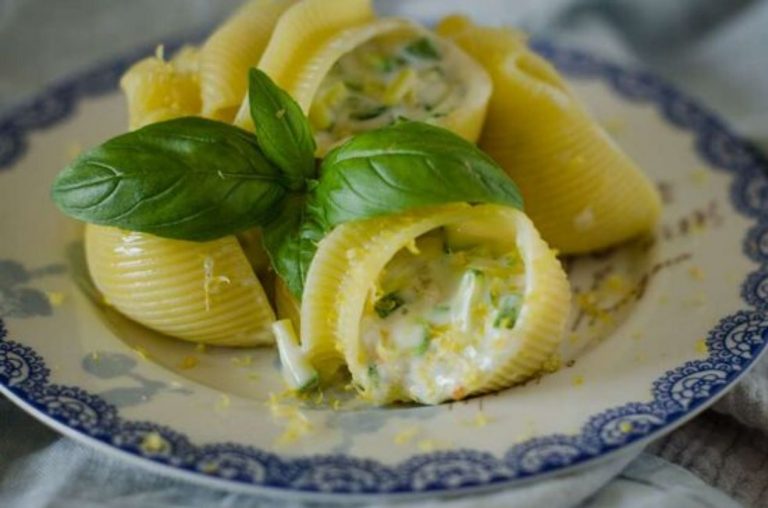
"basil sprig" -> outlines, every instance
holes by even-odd
[[[406,121],[355,136],[327,155],[318,174],[314,153],[316,147],[310,124],[297,103],[264,73],[253,68],[249,75],[249,101],[256,135],[225,123],[192,117],[160,122],[112,139],[82,155],[59,173],[53,185],[52,198],[64,213],[84,221],[185,240],[206,241],[256,227],[263,228],[263,242],[274,268],[297,297],[301,297],[304,280],[320,240],[334,227],[345,222],[399,213],[415,207],[453,202],[496,203],[521,208],[523,203],[518,189],[497,164],[474,145],[445,129],[422,123]]]
[[[288,179],[289,188],[294,191],[304,189],[306,179],[314,178],[316,172],[314,156],[316,145],[312,129],[300,107],[287,93],[275,85],[265,73],[255,68],[249,72],[249,96],[257,99],[249,101],[250,111],[254,123],[256,136],[259,145],[268,159],[281,169]]]
[[[325,235],[326,231],[316,220],[310,212],[306,202],[306,196],[294,194],[285,199],[280,214],[277,219],[268,224],[263,231],[263,244],[269,255],[273,267],[293,294],[300,297],[303,291],[304,282],[319,242]]]

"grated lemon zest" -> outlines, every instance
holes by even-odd
[[[486,414],[482,411],[478,411],[471,422],[473,426],[480,428],[487,426],[490,421]]]
[[[178,367],[185,370],[195,368],[199,364],[199,360],[196,356],[192,355],[186,355],[181,361],[178,365]]]
[[[142,346],[138,346],[133,349],[133,350],[139,357],[142,361],[147,361],[150,357],[150,355],[148,351]]]
[[[140,446],[144,452],[160,452],[166,447],[166,443],[164,439],[160,434],[155,431],[153,431],[146,434],[143,438]]]
[[[399,445],[405,445],[411,442],[416,436],[420,430],[418,426],[414,426],[402,430],[395,435],[393,440],[394,444]]]
[[[689,268],[688,272],[692,279],[699,281],[703,280],[704,278],[704,273],[702,269],[697,266],[693,266]]]
[[[61,305],[64,301],[65,297],[63,293],[55,291],[46,292],[46,296],[49,302],[53,307],[57,307]]]

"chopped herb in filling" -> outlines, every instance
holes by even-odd
[[[387,318],[387,317],[404,304],[404,300],[394,292],[385,295],[374,303],[374,309],[379,317],[383,319]]]
[[[501,301],[500,307],[493,324],[494,328],[503,328],[510,329],[514,327],[519,315],[521,300],[518,295],[505,295]]]
[[[427,121],[448,115],[458,106],[464,92],[456,70],[452,68],[441,53],[435,42],[428,37],[416,35],[411,38],[395,38],[386,36],[366,42],[338,60],[321,84],[310,108],[309,117],[314,128],[319,146],[328,148],[335,143],[357,133],[388,125],[403,119]]]
[[[432,42],[432,41],[425,37],[423,37],[412,42],[405,47],[405,52],[408,54],[419,58],[436,60],[440,58],[440,53]]]

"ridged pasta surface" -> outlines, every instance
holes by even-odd
[[[312,60],[316,54],[326,48],[336,34],[345,29],[374,20],[374,13],[371,0],[301,0],[284,12],[278,21],[271,38],[257,66],[272,78],[274,82],[294,96],[295,90],[301,83],[302,75],[307,72],[307,62]],[[235,124],[246,129],[253,129],[253,124],[249,114],[248,101],[246,96],[235,119]]]
[[[95,285],[102,293],[106,302],[128,317],[148,327],[168,335],[189,341],[222,346],[254,346],[272,344],[273,338],[270,327],[275,317],[259,280],[255,275],[236,238],[231,236],[204,243],[165,239],[142,233],[129,232],[114,228],[88,224],[86,228],[85,238],[88,266]]]
[[[200,53],[200,82],[202,97],[202,115],[224,121],[232,121],[247,92],[247,77],[248,69],[257,65],[272,35],[273,29],[283,12],[296,2],[294,0],[250,0],[239,9],[210,36],[202,47]]]
[[[179,117],[199,114],[202,107],[199,76],[199,52],[196,48],[184,47],[171,61],[165,61],[161,50],[154,56],[145,58],[132,66],[121,78],[120,85],[126,97],[129,117],[129,126],[131,130],[139,128],[148,124]]]
[[[454,40],[487,69],[495,85],[479,145],[503,166],[522,191],[526,204],[526,210],[547,242],[562,253],[580,253],[603,248],[652,229],[659,218],[661,205],[659,194],[651,182],[592,118],[553,67],[529,49],[521,34],[502,29],[475,26],[465,18],[454,16],[442,21],[437,29],[439,33]]]

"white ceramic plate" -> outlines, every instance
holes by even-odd
[[[666,202],[662,224],[654,236],[611,251],[566,261],[577,296],[562,368],[558,372],[502,393],[437,407],[358,409],[343,400],[336,411],[332,400],[268,407],[269,394],[282,391],[274,350],[196,350],[193,346],[156,335],[102,306],[91,292],[83,265],[81,227],[59,214],[47,197],[52,177],[77,152],[125,129],[124,103],[114,89],[119,74],[140,54],[128,55],[53,87],[0,120],[0,389],[12,400],[52,427],[115,455],[194,480],[242,489],[341,496],[462,492],[466,489],[507,485],[588,464],[671,430],[705,407],[742,375],[764,349],[768,330],[768,184],[765,161],[706,110],[653,76],[620,68],[590,56],[540,43],[537,49],[557,64],[615,138],[661,186]],[[304,414],[311,428],[296,427],[292,410]],[[190,354],[200,362],[193,368],[180,368]]]

